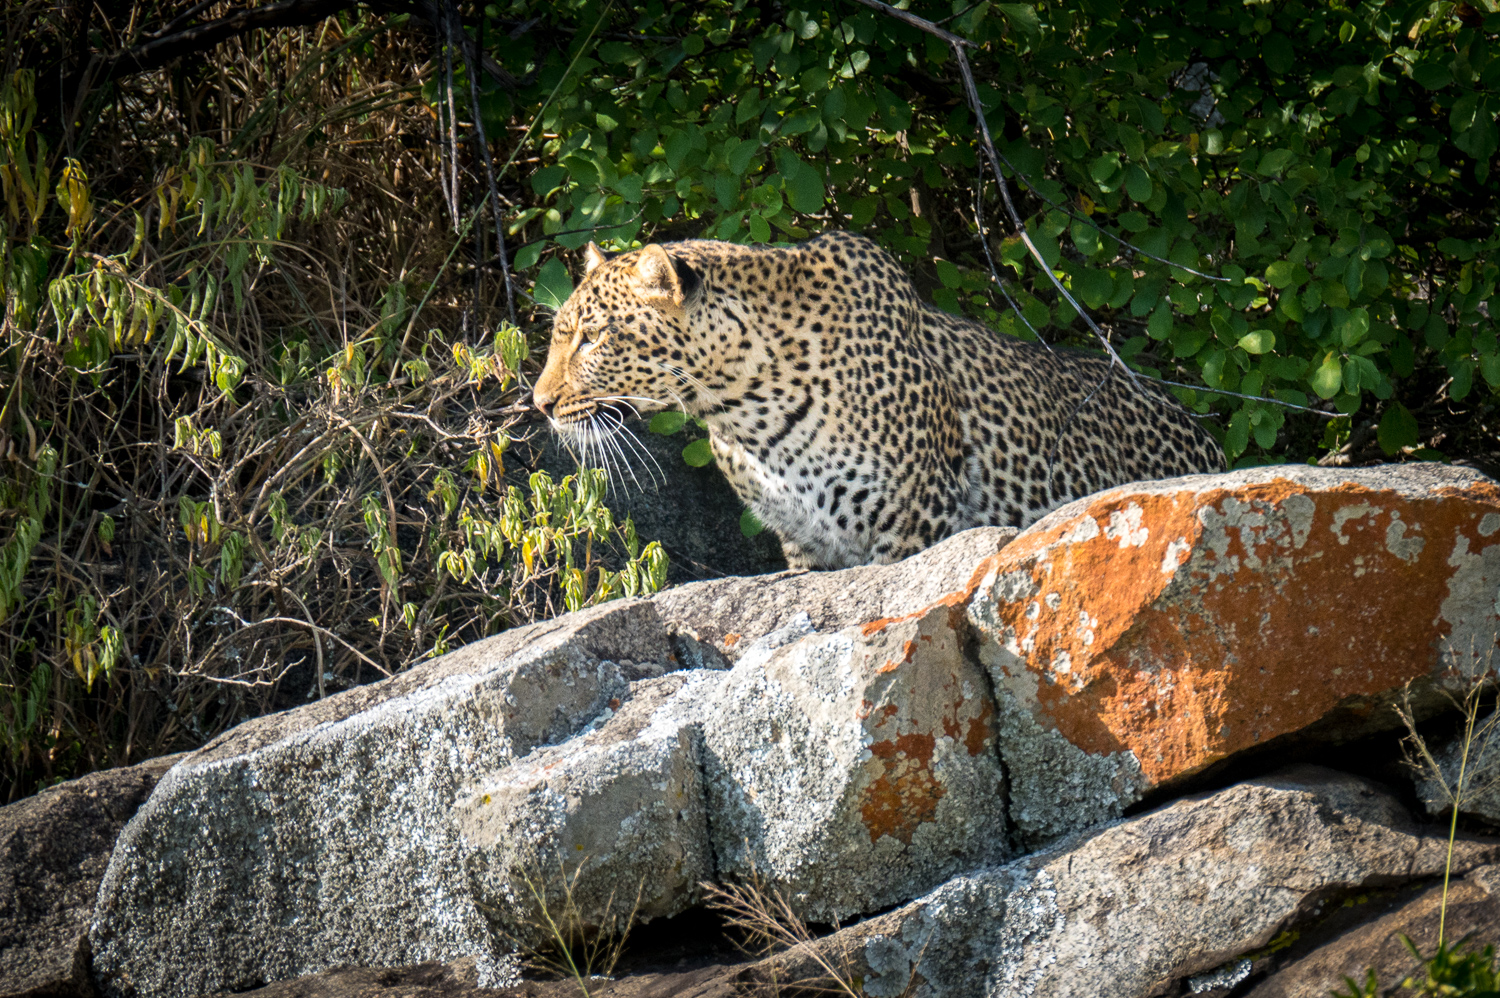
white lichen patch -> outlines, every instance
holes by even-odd
[[[1224,498],[1217,507],[1204,507],[1196,514],[1204,529],[1197,550],[1188,560],[1193,573],[1205,575],[1211,582],[1224,575],[1232,575],[1244,568],[1259,572],[1272,571],[1285,574],[1293,567],[1292,553],[1306,545],[1315,504],[1306,495],[1292,495],[1275,504],[1256,499],[1248,502],[1232,497]],[[1171,547],[1161,569],[1165,573],[1174,570]],[[1241,554],[1229,554],[1236,540]]]
[[[1160,571],[1164,574],[1173,574],[1180,567],[1190,554],[1193,545],[1184,537],[1180,537],[1170,543],[1165,551]]]
[[[1380,508],[1372,506],[1366,503],[1360,503],[1342,507],[1334,512],[1333,519],[1330,530],[1337,538],[1340,545],[1347,545],[1350,541],[1350,536],[1344,533],[1345,526],[1352,521],[1356,521],[1367,516],[1373,517],[1381,512]]]
[[[1109,523],[1104,532],[1107,539],[1116,540],[1120,549],[1143,546],[1149,537],[1149,530],[1142,525],[1143,510],[1137,503],[1131,503],[1125,509],[1113,511],[1110,516]]]
[[[991,678],[995,681],[999,708],[998,733],[1001,759],[1010,782],[1010,818],[1020,845],[1033,849],[1059,836],[1120,815],[1124,809],[1137,801],[1149,783],[1135,754],[1126,750],[1096,755],[1074,746],[1061,732],[1038,723],[1029,706],[1037,702],[1037,675],[1026,670],[1008,674],[992,667]]]
[[[1070,544],[1079,544],[1093,539],[1099,536],[1101,532],[1099,525],[1092,517],[1086,515],[1079,518],[1070,531],[1060,538],[1061,543]]]
[[[1406,530],[1421,531],[1421,524],[1408,524],[1401,520],[1399,510],[1392,510],[1391,521],[1385,533],[1385,547],[1387,551],[1409,564],[1414,564],[1425,546],[1425,538],[1417,536],[1406,536]]]
[[[1500,542],[1471,551],[1470,537],[1459,533],[1446,563],[1454,569],[1448,580],[1448,592],[1439,609],[1439,625],[1447,625],[1448,634],[1439,653],[1439,666],[1466,678],[1500,667],[1500,657],[1497,653],[1497,639],[1500,635]]]

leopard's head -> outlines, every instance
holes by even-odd
[[[607,254],[591,241],[586,250],[584,279],[555,315],[553,336],[544,368],[533,390],[533,404],[560,430],[576,436],[607,435],[619,428],[625,415],[651,413],[693,401],[692,377],[684,368],[690,362],[688,340],[694,312],[702,297],[702,279],[690,265],[656,244],[618,255]]]

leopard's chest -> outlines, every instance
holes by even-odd
[[[880,490],[879,467],[870,459],[860,460],[852,447],[846,457],[843,447],[818,438],[826,436],[815,432],[789,433],[770,448],[729,434],[711,432],[711,444],[720,467],[729,482],[762,523],[779,535],[791,566],[863,564],[871,560],[871,548],[877,531],[870,515],[872,500]],[[854,495],[861,497],[857,507]]]

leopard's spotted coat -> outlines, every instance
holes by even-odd
[[[923,303],[897,262],[865,237],[834,231],[792,248],[756,248],[706,240],[654,245],[611,258],[589,245],[586,278],[558,312],[547,364],[534,390],[534,402],[564,432],[611,425],[629,407],[644,413],[678,404],[706,419],[716,459],[740,496],[780,538],[790,565],[827,568],[899,560],[959,530],[980,525],[1026,525],[1065,502],[1123,482],[1221,470],[1224,461],[1217,443],[1174,403],[1142,396],[1102,357],[1015,340]]]

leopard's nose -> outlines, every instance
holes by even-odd
[[[539,391],[534,391],[532,397],[532,403],[534,407],[546,417],[551,418],[551,409],[556,401],[556,396]]]

